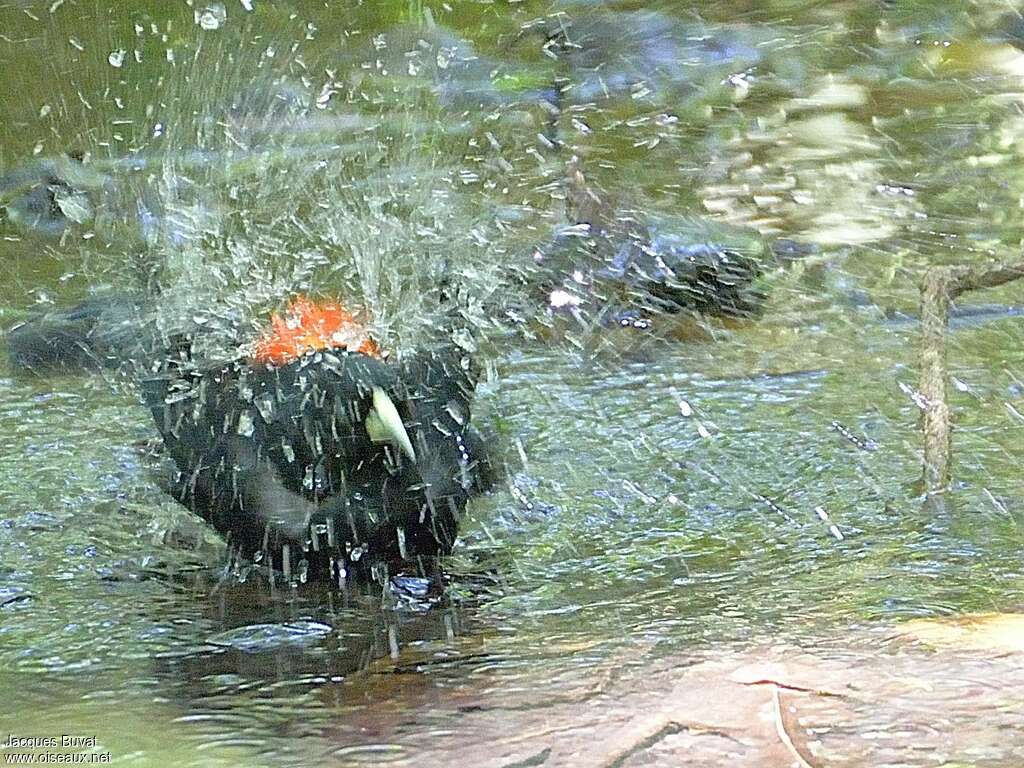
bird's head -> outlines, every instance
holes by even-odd
[[[284,313],[272,315],[268,326],[256,342],[253,353],[253,363],[282,366],[299,359],[310,352],[328,349],[352,351],[380,359],[385,356],[379,345],[371,336],[358,314],[354,314],[339,303],[331,301],[316,301],[301,295],[291,300]]]
[[[311,353],[326,350],[334,350],[352,352],[380,360],[386,357],[379,344],[371,337],[365,323],[365,314],[359,311],[353,313],[340,302],[328,300],[314,300],[300,294],[291,300],[283,313],[272,313],[269,323],[255,343],[252,356],[253,364],[281,367],[292,363]],[[382,386],[372,385],[367,388],[372,394],[372,407],[365,420],[366,431],[374,442],[392,443],[412,461],[416,461],[415,451],[398,409],[391,397]]]

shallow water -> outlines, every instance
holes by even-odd
[[[384,339],[408,347],[429,330],[431,285],[453,273],[486,309],[564,215],[559,182],[570,150],[622,220],[638,213],[706,215],[815,248],[770,270],[765,314],[753,322],[657,318],[652,333],[590,327],[532,304],[534,340],[490,329],[484,352],[494,375],[479,393],[479,422],[496,433],[511,470],[504,485],[473,504],[451,561],[448,596],[433,604],[409,594],[365,597],[220,579],[224,553],[216,537],[159,491],[144,448],[155,432],[123,376],[24,378],[0,368],[0,734],[97,736],[98,750],[130,765],[429,763],[529,720],[486,715],[586,699],[610,669],[625,701],[679,659],[743,660],[766,645],[808,650],[874,677],[974,676],[998,694],[1013,687],[1014,660],[929,663],[926,653],[882,642],[893,624],[912,617],[1020,609],[1022,594],[1024,351],[1020,284],[967,298],[990,309],[952,328],[949,350],[956,424],[954,489],[936,502],[922,498],[916,379],[916,284],[925,265],[1015,258],[1020,250],[1023,53],[1006,41],[1016,29],[1004,3],[690,3],[637,12],[633,4],[390,4],[329,10],[262,2],[182,5],[0,2],[1,175],[64,152],[86,151],[101,181],[87,184],[88,216],[68,202],[58,229],[11,216],[0,222],[0,320],[9,327],[36,305],[67,304],[105,285],[137,289],[158,278],[169,318],[240,313],[246,322],[293,290],[353,293],[372,309]],[[980,697],[975,711],[944,689],[926,701],[919,688],[877,706],[861,701],[824,754],[833,763],[1019,765],[1024,724],[1004,696]],[[911,728],[883,751],[863,751],[917,702],[954,723],[963,739],[929,754]],[[537,20],[566,25],[582,52],[546,55]],[[550,82],[568,82],[559,124],[552,126],[544,92]],[[570,726],[585,715],[566,706],[550,716]],[[0,202],[18,199],[20,182],[0,183]],[[296,111],[306,92],[317,107]],[[552,151],[546,133],[568,145]]]

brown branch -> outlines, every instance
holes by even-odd
[[[927,269],[921,284],[921,316],[920,391],[924,399],[924,480],[927,493],[943,490],[949,484],[951,460],[951,422],[947,394],[946,337],[950,302],[965,292],[994,287],[1024,277],[1024,261],[987,267],[977,266],[934,267]]]
[[[969,266],[950,267],[946,268],[952,278],[950,299],[954,299],[963,293],[974,290],[996,287],[1020,278],[1024,276],[1024,262],[1008,264],[1000,264],[985,268]]]

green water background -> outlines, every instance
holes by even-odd
[[[1011,43],[1014,19],[1003,2],[618,4],[471,3],[285,4],[226,2],[204,30],[202,3],[68,3],[0,3],[0,164],[7,172],[70,151],[90,152],[105,215],[56,239],[5,224],[0,242],[0,318],[7,327],[37,306],[71,303],[103,285],[136,287],[155,258],[179,315],[221,305],[258,315],[292,289],[361,293],[393,344],[414,343],[430,319],[429,296],[442,252],[483,302],[564,214],[556,190],[564,160],[544,148],[545,110],[523,94],[565,74],[522,29],[558,10],[584,22],[615,11],[601,75],[631,60],[629,26],[644,31],[652,9],[679,27],[693,54],[687,73],[568,105],[557,130],[583,156],[589,179],[628,211],[705,216],[816,246],[817,253],[769,273],[770,301],[758,322],[682,321],[658,328],[667,339],[566,325],[543,341],[492,335],[486,351],[493,376],[480,393],[480,420],[495,429],[514,467],[506,486],[475,503],[453,562],[455,604],[424,617],[310,596],[210,590],[191,570],[219,563],[218,544],[159,492],[136,449],[153,431],[129,387],[115,376],[26,379],[0,373],[0,734],[96,733],[107,751],[132,764],[282,764],[321,759],[340,743],[336,720],[357,714],[369,687],[358,671],[399,639],[404,654],[457,661],[424,674],[515,682],[525,671],[558,673],[640,644],[667,653],[784,639],[827,647],[863,628],[910,617],[1020,608],[1024,381],[1024,324],[1008,307],[1024,305],[1018,284],[969,299],[998,307],[985,321],[955,323],[949,346],[955,416],[955,486],[940,505],[926,505],[920,494],[919,410],[905,389],[916,382],[916,283],[926,265],[1013,259],[1021,247],[1024,57]],[[242,138],[268,150],[255,155],[225,138],[226,102],[263,104],[268,71],[321,96],[326,81],[341,83],[320,115],[270,139]],[[452,100],[434,96],[434,49],[414,66],[373,43],[398,24],[412,45],[443,27],[473,44],[483,69],[450,81]],[[254,656],[223,650],[224,632],[246,624],[319,621],[336,628]],[[147,241],[134,230],[143,196],[187,219],[183,246],[170,226]],[[424,723],[397,736],[396,755],[428,732]],[[875,447],[866,451],[841,436],[834,420]],[[838,541],[813,511],[821,506],[845,537]],[[148,157],[146,169],[127,172],[117,161]],[[707,38],[729,40],[733,54],[703,44]]]

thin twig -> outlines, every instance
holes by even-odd
[[[921,318],[920,391],[923,397],[924,425],[924,478],[926,490],[930,493],[939,492],[948,486],[951,473],[951,423],[947,392],[948,376],[946,361],[946,336],[950,303],[965,292],[995,287],[1024,277],[1024,261],[985,267],[977,266],[933,267],[927,270],[921,283]]]

